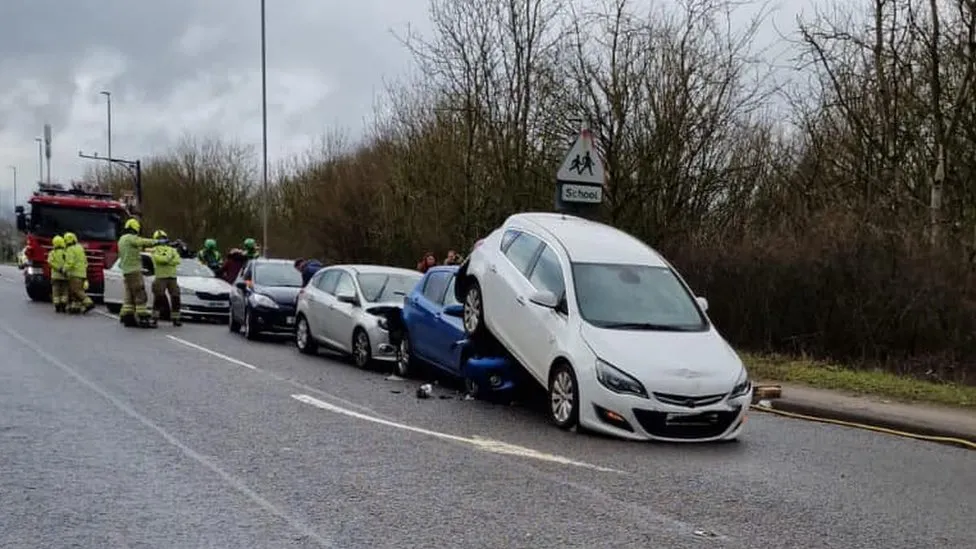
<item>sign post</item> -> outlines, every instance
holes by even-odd
[[[587,129],[583,129],[568,152],[556,176],[556,197],[555,201],[556,211],[586,217],[594,217],[602,203],[605,178],[604,165],[595,147],[592,132]]]

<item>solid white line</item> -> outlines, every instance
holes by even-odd
[[[118,315],[116,315],[109,313],[96,309],[95,309],[91,312],[93,312],[104,317],[109,318],[114,320],[118,320]]]
[[[172,335],[167,335],[166,337],[181,344],[206,353],[231,363],[237,365],[253,370],[258,370],[258,368],[252,365],[229,356],[211,350],[204,347]]]
[[[5,327],[0,327],[6,333],[20,342],[48,362],[57,367],[100,396],[124,413],[154,431],[170,444],[220,477],[224,482],[250,499],[261,508],[280,519],[304,536],[324,547],[335,547],[334,543],[314,531],[311,527],[292,517],[243,483],[243,482],[221,468],[214,462],[186,445],[152,421],[88,379],[68,365],[47,353],[31,341],[18,333]]]
[[[368,415],[334,405],[304,394],[293,394],[291,398],[324,410],[375,423],[436,438],[442,439],[469,445],[478,449],[494,453],[510,455],[606,472],[625,474],[625,472],[616,469],[599,466],[556,455],[544,453],[533,449],[486,438],[476,437],[463,437],[413,426]]]

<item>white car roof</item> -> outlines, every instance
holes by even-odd
[[[368,274],[372,273],[422,276],[421,272],[414,270],[388,266],[376,265],[352,264],[343,264],[341,265],[331,265],[325,268],[343,268],[357,273]]]
[[[504,228],[521,228],[538,233],[562,245],[571,261],[589,263],[637,264],[658,267],[670,267],[665,259],[652,248],[640,240],[625,232],[608,225],[574,216],[555,213],[530,212],[512,215],[505,221]]]

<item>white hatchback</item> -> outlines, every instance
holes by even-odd
[[[707,318],[705,298],[696,298],[674,268],[657,252],[633,236],[609,226],[573,216],[547,213],[524,213],[511,216],[477,246],[458,272],[455,293],[464,306],[464,327],[472,340],[497,339],[549,393],[549,414],[556,425],[567,430],[577,425],[591,430],[637,440],[692,441],[733,440],[740,434],[752,396],[752,386],[742,361]]]

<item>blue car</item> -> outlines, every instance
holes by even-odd
[[[405,377],[416,373],[426,364],[454,377],[464,379],[467,391],[477,396],[514,389],[514,370],[512,359],[501,352],[479,352],[466,338],[462,321],[463,307],[456,299],[454,293],[454,282],[458,266],[438,266],[430,269],[405,299],[403,314],[405,332],[401,338],[396,369],[398,375]]]

